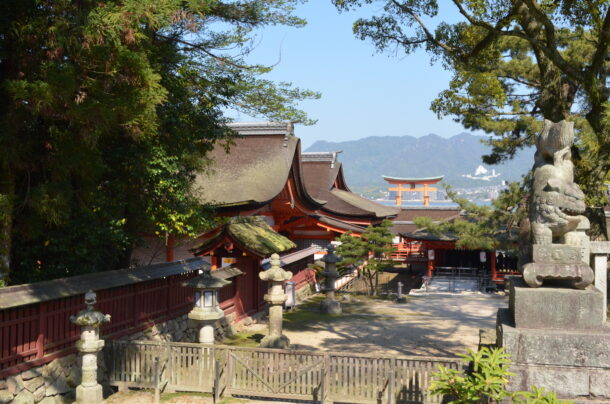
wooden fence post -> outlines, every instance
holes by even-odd
[[[137,300],[138,296],[138,285],[137,283],[132,285],[133,290],[132,305],[132,318],[133,320],[132,327],[136,327],[138,325],[140,316],[138,310],[139,305]]]
[[[38,360],[44,356],[44,342],[46,331],[46,308],[47,302],[40,302],[39,304],[38,335],[36,343],[37,354],[36,357]]]
[[[323,362],[323,377],[322,384],[321,403],[324,404],[331,403],[330,397],[331,393],[330,384],[330,353],[324,353]]]
[[[227,396],[231,397],[231,390],[233,381],[234,373],[234,358],[232,354],[231,353],[230,349],[227,349],[227,358],[228,368],[226,386],[225,391]]]
[[[154,362],[154,404],[159,404],[160,402],[160,364],[159,357],[155,357]]]
[[[388,388],[388,399],[387,403],[390,404],[394,404],[395,402],[394,392],[395,378],[395,369],[393,369],[390,373],[388,377],[389,377]]]
[[[217,358],[214,362],[214,377],[213,396],[214,404],[220,399],[220,363],[218,359]]]

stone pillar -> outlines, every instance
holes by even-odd
[[[406,298],[407,297],[403,296],[403,283],[399,281],[397,285],[397,302],[400,303],[404,303],[406,302]]]
[[[608,281],[607,258],[610,253],[610,242],[606,241],[592,241],[590,244],[590,250],[594,272],[595,274],[594,283],[595,287],[601,291],[603,295],[604,313],[607,313],[608,290],[607,279]]]
[[[104,347],[104,341],[99,338],[99,326],[104,322],[110,322],[110,315],[105,315],[93,309],[96,302],[96,294],[92,291],[88,291],[85,295],[85,301],[87,308],[81,311],[75,316],[70,316],[70,321],[77,325],[81,326],[81,338],[76,345],[78,350],[81,354],[82,360],[82,382],[76,389],[76,403],[89,404],[101,403],[103,400],[102,386],[97,383],[97,353]]]
[[[290,344],[289,340],[286,336],[282,334],[283,310],[283,305],[287,298],[283,286],[283,282],[289,280],[292,276],[291,272],[283,270],[280,266],[280,259],[278,254],[272,254],[270,262],[271,266],[268,270],[259,273],[260,280],[268,281],[269,286],[268,293],[263,297],[269,306],[269,334],[262,339],[260,347],[287,349]]]
[[[564,237],[565,244],[574,246],[579,247],[581,260],[585,264],[589,265],[590,253],[590,241],[589,236],[585,233],[590,230],[590,222],[585,216],[581,216],[580,221],[578,225],[574,231],[567,233]]]
[[[321,259],[325,264],[325,270],[321,273],[325,278],[325,288],[326,298],[322,301],[320,309],[323,313],[334,314],[341,314],[342,311],[340,303],[336,300],[335,293],[335,281],[340,275],[336,268],[337,262],[342,261],[338,256],[334,254],[334,246],[330,243],[327,248],[327,254]]]

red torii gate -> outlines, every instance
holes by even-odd
[[[393,185],[398,185],[395,187],[388,188],[389,191],[396,191],[396,205],[398,206],[402,205],[402,192],[419,192],[423,191],[423,196],[424,206],[429,206],[429,191],[435,191],[438,189],[430,186],[436,184],[442,180],[444,176],[431,177],[425,178],[402,178],[398,177],[382,176],[384,180]],[[416,185],[423,185],[423,187],[416,187]],[[408,185],[408,187],[403,188],[403,185]]]

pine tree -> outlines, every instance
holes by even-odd
[[[385,219],[377,226],[369,225],[364,232],[361,237],[355,237],[348,233],[343,234],[338,240],[342,243],[337,249],[337,253],[342,259],[340,266],[361,266],[361,273],[367,284],[369,291],[369,295],[376,295],[378,287],[379,274],[393,265],[391,256],[395,249],[392,244],[393,236],[390,230],[392,226],[392,221]]]

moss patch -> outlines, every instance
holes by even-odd
[[[259,333],[253,332],[242,332],[225,338],[222,342],[222,344],[231,346],[250,347],[258,347],[264,335]]]
[[[212,394],[208,393],[203,393],[193,392],[189,393],[179,392],[175,392],[173,393],[162,393],[161,396],[161,402],[167,402],[174,399],[178,399],[188,397],[212,397]]]

